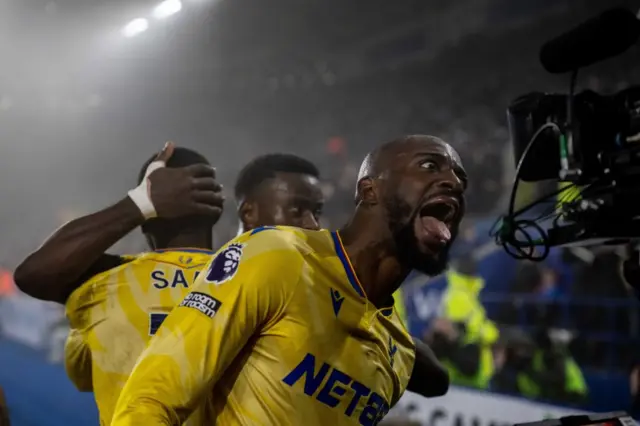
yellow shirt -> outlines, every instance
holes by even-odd
[[[337,234],[326,231],[307,231],[294,228],[259,228],[237,238],[222,248],[196,283],[193,291],[168,317],[139,360],[119,399],[112,425],[179,425],[204,399],[210,402],[206,425],[375,425],[405,391],[414,362],[414,345],[400,319],[391,307],[379,311],[367,300],[350,264]]]
[[[160,251],[126,257],[122,265],[96,275],[84,283],[70,295],[65,306],[71,329],[65,348],[66,372],[79,390],[93,391],[100,414],[101,424],[106,425],[110,424],[118,397],[138,357],[167,314],[188,294],[190,287],[211,257],[212,251],[186,249],[182,251]]]

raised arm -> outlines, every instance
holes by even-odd
[[[220,186],[215,182],[214,170],[209,166],[202,164],[181,168],[167,168],[163,166],[172,154],[173,145],[169,143],[152,164],[162,162],[148,168],[148,175],[138,187],[129,194],[136,192],[138,196],[130,195],[104,210],[73,220],[59,229],[17,267],[14,277],[17,286],[24,292],[38,299],[63,303],[76,288],[90,277],[119,265],[124,261],[121,257],[105,254],[107,249],[149,218],[156,216],[169,218],[197,214],[219,217],[221,210]]]
[[[302,256],[277,234],[286,232],[275,230],[254,235],[245,243],[232,243],[219,252],[205,274],[201,274],[194,289],[166,319],[146,350],[141,356],[119,399],[112,425],[119,426],[148,425],[181,425],[196,408],[201,397],[212,390],[224,372],[249,340],[256,333],[270,326],[271,321],[283,311],[297,284],[302,265]]]
[[[144,218],[132,200],[127,197],[114,205],[96,213],[73,220],[59,229],[45,241],[43,245],[21,262],[15,271],[14,280],[19,289],[31,296],[39,299],[64,303],[70,293],[89,277],[119,265],[124,261],[118,256],[105,254],[106,250],[136,227],[143,223]]]

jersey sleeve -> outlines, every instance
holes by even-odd
[[[65,368],[68,376],[77,389],[83,392],[89,392],[93,391],[92,378],[92,364],[91,351],[84,338],[84,336],[78,329],[71,329],[67,338],[65,346]]]
[[[202,396],[211,391],[223,373],[252,336],[267,328],[281,317],[298,284],[304,258],[291,241],[291,233],[283,230],[270,230],[252,235],[245,234],[221,249],[210,263],[205,273],[201,274],[192,291],[168,317],[139,359],[119,399],[112,425],[181,425],[197,406]]]

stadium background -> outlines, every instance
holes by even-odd
[[[75,392],[60,363],[66,327],[62,308],[33,300],[11,290],[10,270],[54,229],[68,219],[100,208],[120,198],[133,184],[140,164],[168,138],[201,151],[216,164],[221,182],[230,189],[238,169],[256,154],[287,150],[308,157],[322,168],[327,198],[325,227],[339,227],[349,214],[359,160],[373,145],[401,134],[426,133],[440,136],[459,149],[469,173],[468,218],[454,253],[468,276],[481,277],[482,291],[462,295],[469,301],[464,318],[478,317],[499,330],[517,329],[530,336],[539,329],[538,312],[546,312],[544,325],[564,342],[585,378],[590,396],[579,403],[507,396],[487,388],[471,390],[456,386],[447,397],[430,400],[405,400],[401,411],[427,424],[501,424],[579,410],[596,411],[631,408],[629,374],[638,357],[639,307],[615,272],[617,253],[606,251],[555,251],[543,266],[517,264],[494,246],[487,236],[490,224],[504,203],[513,173],[503,110],[513,97],[534,90],[565,91],[568,79],[545,74],[537,62],[537,48],[543,42],[614,3],[637,10],[638,2],[527,0],[399,1],[367,0],[272,0],[266,3],[244,0],[183,0],[180,12],[161,20],[150,17],[147,31],[125,38],[120,28],[135,17],[151,15],[152,1],[7,0],[0,3],[0,141],[0,266],[0,385],[5,391],[14,423],[19,426],[97,424],[92,396]],[[452,288],[451,275],[429,279],[416,275],[404,286],[404,303],[412,334],[426,337],[436,318],[451,314],[445,304]],[[639,82],[638,48],[587,70],[580,77],[579,86],[609,93]],[[235,235],[237,228],[232,201],[214,231],[218,244]],[[112,249],[120,253],[144,251],[144,240],[136,232]]]

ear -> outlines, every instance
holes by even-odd
[[[378,193],[379,189],[376,181],[370,178],[363,178],[358,182],[357,186],[356,199],[358,203],[362,203],[366,205],[374,205],[378,204],[379,197]]]
[[[238,216],[245,230],[247,230],[255,228],[258,220],[258,207],[257,203],[246,200],[241,203],[241,204],[238,210]]]

